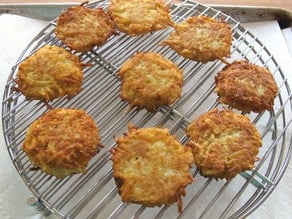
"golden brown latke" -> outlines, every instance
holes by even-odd
[[[173,24],[169,14],[169,10],[164,6],[164,2],[160,0],[112,0],[109,6],[108,11],[113,20],[120,31],[132,36],[144,34],[164,29]]]
[[[82,52],[90,51],[94,45],[100,46],[106,43],[107,39],[115,33],[114,23],[111,21],[110,17],[106,14],[102,8],[98,8],[94,9],[88,8],[81,6],[74,6],[76,7],[71,7],[61,14],[57,21],[57,25],[55,31],[56,36],[68,46],[72,49],[77,51]]]
[[[152,52],[139,52],[121,66],[119,73],[122,83],[120,97],[130,103],[131,107],[145,108],[149,111],[154,111],[157,107],[173,103],[181,95],[183,80],[183,72],[179,68],[179,67],[159,54]]]
[[[195,163],[201,175],[206,177],[225,178],[228,180],[232,178],[243,171],[252,169],[257,158],[256,157],[262,144],[260,135],[257,130],[248,117],[236,113],[228,109],[219,110],[217,109],[213,109],[195,119],[187,128],[186,132],[190,139],[187,145],[191,147],[194,157]]]
[[[48,46],[48,45],[39,49],[36,53],[29,57],[20,64],[17,74],[16,82],[18,86],[17,90],[21,92],[28,99],[33,99],[45,101],[50,101],[56,98],[65,96],[72,97],[81,91],[81,86],[83,78],[82,64],[77,56],[73,55],[64,49],[56,46]]]
[[[242,110],[248,112],[252,111],[255,112],[261,112],[265,110],[271,110],[274,104],[274,100],[278,92],[278,88],[274,79],[271,73],[268,69],[250,63],[246,61],[236,61],[231,64],[224,67],[223,70],[216,75],[215,80],[216,85],[215,92],[219,95],[219,102],[227,104],[239,110]]]
[[[90,159],[98,152],[100,139],[99,136],[98,129],[93,119],[82,110],[74,109],[66,109],[60,108],[51,110],[44,114],[30,125],[27,131],[25,140],[23,145],[23,149],[33,164],[38,167],[43,171],[58,178],[63,178],[71,174],[82,173],[86,172],[86,168]]]
[[[229,57],[231,53],[230,49],[232,41],[232,34],[230,26],[225,22],[216,20],[212,18],[201,16],[196,17],[190,17],[180,23],[174,25],[175,31],[171,33],[167,39],[162,42],[162,45],[167,45],[179,54],[185,58],[204,63],[218,59],[223,60],[224,57]]]
[[[114,176],[118,185],[122,201],[127,202],[138,203],[150,207],[165,205],[169,205],[178,201],[179,211],[182,212],[182,202],[181,197],[185,195],[185,187],[193,181],[192,177],[189,171],[193,160],[191,149],[187,146],[183,146],[177,141],[175,137],[171,135],[167,129],[153,127],[149,128],[142,128],[138,129],[129,125],[129,131],[121,137],[116,138],[117,146],[111,150],[112,156]]]

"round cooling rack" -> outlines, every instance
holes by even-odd
[[[61,180],[43,173],[39,170],[35,170],[27,157],[21,148],[28,126],[43,113],[48,110],[47,104],[37,101],[27,101],[22,94],[15,91],[15,80],[19,63],[38,49],[45,45],[56,45],[66,48],[54,35],[55,21],[53,21],[34,38],[20,56],[9,77],[4,91],[2,116],[4,135],[8,150],[14,165],[28,187],[33,193],[44,211],[53,213],[63,218],[201,218],[234,218],[245,217],[255,210],[272,192],[279,182],[285,171],[291,155],[292,105],[291,106],[292,95],[285,76],[272,55],[258,39],[238,22],[231,17],[215,9],[190,1],[174,2],[168,2],[173,20],[178,23],[190,16],[197,16],[202,15],[225,21],[231,26],[233,34],[232,55],[228,62],[244,59],[258,65],[267,67],[273,74],[279,88],[279,92],[276,98],[273,110],[258,114],[254,113],[244,114],[252,120],[262,137],[263,145],[258,155],[259,159],[253,170],[244,172],[229,181],[201,177],[195,166],[190,169],[196,181],[186,188],[186,195],[183,199],[183,212],[178,214],[176,205],[148,208],[136,204],[122,203],[113,178],[109,149],[115,146],[114,136],[119,136],[126,132],[129,121],[138,127],[160,126],[168,128],[183,144],[188,140],[183,129],[196,117],[214,107],[223,108],[217,101],[217,96],[214,92],[214,78],[224,65],[221,61],[210,62],[206,64],[184,59],[168,47],[161,46],[160,42],[167,37],[172,30],[171,28],[161,31],[136,37],[129,37],[123,34],[111,37],[106,44],[101,47],[95,47],[91,52],[83,53],[76,53],[85,64],[83,88],[81,93],[70,99],[62,98],[50,102],[51,107],[79,108],[83,109],[94,118],[99,128],[104,148],[90,161],[87,173],[73,175]],[[120,81],[116,74],[121,64],[138,51],[154,51],[161,54],[181,67],[184,71],[184,84],[182,97],[172,105],[159,108],[154,114],[143,110],[128,112],[128,104],[122,101],[119,96]],[[86,7],[103,7],[106,11],[109,1],[95,1],[86,5]]]

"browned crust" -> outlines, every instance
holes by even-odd
[[[115,33],[115,29],[114,24],[109,17],[102,8],[93,9],[80,6],[76,6],[67,9],[66,11],[61,14],[57,21],[57,25],[55,29],[55,33],[58,38],[66,44],[70,48],[77,51],[82,52],[90,51],[94,45],[100,46],[106,43],[107,39]]]
[[[38,167],[43,171],[58,178],[63,178],[71,174],[80,173],[84,173],[90,159],[96,154],[100,147],[99,143],[100,141],[98,133],[98,129],[93,119],[82,110],[72,109],[64,109],[60,108],[51,110],[44,114],[30,125],[27,131],[23,145],[23,149],[33,164]]]
[[[230,26],[226,22],[222,21],[218,21],[212,18],[201,16],[197,17],[190,17],[186,19],[186,20],[174,25],[174,32],[171,33],[167,39],[162,42],[162,45],[167,45],[179,54],[185,58],[204,63],[218,59],[222,61],[225,57],[229,57],[231,53],[230,49],[232,41],[232,34]]]
[[[274,79],[271,73],[268,69],[250,63],[246,61],[235,61],[229,65],[225,66],[222,71],[217,74],[215,78],[216,87],[215,90],[219,97],[219,101],[222,103],[227,104],[239,110],[250,112],[250,111],[257,112],[261,112],[265,110],[272,110],[274,104],[274,100],[278,92],[278,88]]]
[[[120,31],[132,36],[144,34],[164,29],[173,24],[173,23],[169,14],[169,9],[164,6],[164,2],[159,0],[112,0],[108,8],[109,14],[115,23],[117,27]]]
[[[28,99],[33,99],[46,101],[50,101],[56,98],[65,96],[72,97],[81,91],[81,86],[83,78],[82,64],[77,56],[73,55],[64,49],[56,46],[48,46],[48,45],[39,49],[36,53],[29,57],[19,65],[16,82],[18,87],[16,88]]]
[[[117,146],[111,150],[112,156],[114,176],[118,183],[120,195],[123,201],[137,203],[150,207],[173,204],[178,201],[180,213],[182,209],[182,203],[181,196],[185,196],[185,187],[193,181],[192,177],[189,172],[190,167],[193,162],[193,157],[190,148],[181,145],[174,136],[170,135],[168,129],[156,128],[142,128],[138,129],[129,125],[129,131],[122,137],[116,138]]]
[[[248,117],[235,113],[228,109],[224,109],[220,111],[217,109],[213,109],[204,114],[203,114],[196,119],[187,127],[186,132],[190,139],[188,144],[192,149],[194,159],[200,174],[206,177],[225,178],[228,180],[234,177],[239,173],[243,171],[252,169],[257,159],[256,157],[262,144],[260,135],[257,130]]]
[[[183,72],[179,67],[159,54],[152,52],[140,52],[133,56],[122,65],[119,71],[119,75],[122,81],[120,94],[122,99],[130,103],[130,107],[144,108],[150,111],[154,111],[157,107],[171,104],[180,97],[182,89],[183,79]]]

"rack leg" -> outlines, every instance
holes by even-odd
[[[36,210],[41,212],[42,214],[46,216],[50,214],[51,214],[51,212],[48,208],[44,206],[40,200],[38,198],[34,197],[32,197],[32,196],[27,199],[27,204],[31,206],[35,207]]]

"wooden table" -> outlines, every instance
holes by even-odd
[[[253,6],[272,7],[281,8],[287,10],[292,11],[292,1],[290,0],[199,0],[196,2],[204,3],[202,4],[222,5],[227,5],[248,6]],[[0,3],[10,3],[8,4],[15,3],[38,3],[43,2],[41,3],[48,2],[83,2],[86,0],[0,0]]]

